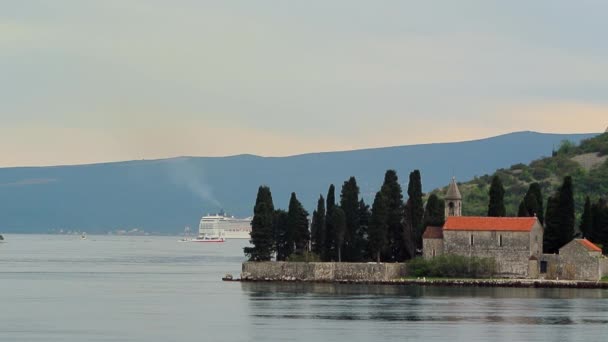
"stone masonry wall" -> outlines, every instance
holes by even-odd
[[[307,263],[303,262],[244,262],[242,266],[242,271],[241,278],[253,280],[282,280],[286,279],[295,280],[318,281],[348,281],[352,280],[369,281],[386,281],[399,278],[407,275],[407,269],[405,264],[401,263],[342,263],[320,262]]]
[[[604,258],[606,257],[600,259],[600,277],[608,277],[608,258]]]
[[[443,239],[430,239],[426,238],[428,239],[423,239],[423,257],[426,259],[431,259],[436,256],[442,255],[443,253]],[[435,255],[433,255],[433,251],[435,251]]]
[[[590,256],[588,250],[579,243],[573,240],[573,241],[563,247],[559,251],[559,257],[561,265],[561,273],[562,279],[575,280],[599,280],[600,276],[600,259],[596,256]]]
[[[444,253],[460,255],[471,257],[492,257],[496,262],[498,276],[509,277],[527,277],[528,273],[529,259],[532,254],[530,248],[530,233],[526,232],[494,231],[466,231],[444,230]],[[473,234],[473,244],[469,241]],[[502,235],[502,246],[499,244]]]

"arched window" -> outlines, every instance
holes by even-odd
[[[448,205],[449,211],[448,209],[449,216],[454,216],[455,214],[455,207],[454,202],[449,202]]]

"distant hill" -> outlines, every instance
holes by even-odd
[[[488,193],[492,177],[497,174],[501,179],[505,188],[505,204],[508,216],[516,216],[519,204],[531,183],[536,181],[540,184],[544,198],[543,200],[545,209],[548,196],[554,193],[563,181],[564,177],[569,175],[573,177],[575,201],[578,218],[581,214],[585,196],[589,195],[594,201],[599,197],[606,197],[608,193],[608,132],[589,139],[581,141],[579,145],[565,142],[558,146],[552,156],[535,160],[530,163],[519,163],[507,168],[502,168],[492,173],[477,177],[467,182],[459,183],[459,188],[463,197],[463,215],[486,216],[488,208]],[[440,196],[447,191],[447,186],[433,191]]]
[[[340,152],[317,153],[285,157],[261,157],[250,155],[223,157],[185,157],[161,160],[147,160],[75,166],[3,168],[0,171],[0,232],[45,232],[55,229],[83,230],[90,233],[129,228],[142,228],[149,232],[170,233],[181,232],[186,225],[197,227],[200,215],[217,212],[222,207],[230,214],[243,217],[251,215],[258,186],[264,184],[271,186],[276,207],[287,207],[290,192],[295,191],[310,213],[320,193],[325,194],[330,183],[334,183],[339,191],[342,184],[349,176],[356,176],[365,199],[369,202],[382,183],[384,173],[388,168],[396,169],[405,188],[409,172],[414,169],[421,169],[424,190],[428,191],[447,184],[452,175],[463,181],[471,179],[476,175],[483,175],[516,163],[527,163],[542,156],[550,155],[553,147],[565,139],[575,143],[598,134],[546,134],[531,132],[520,132],[474,141],[392,147]]]

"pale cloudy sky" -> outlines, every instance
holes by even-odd
[[[309,152],[472,139],[519,130],[551,132],[600,132],[608,126],[608,0],[489,1],[426,1],[290,0],[263,1],[47,0],[0,1],[0,166],[68,164],[187,155],[217,156],[244,153],[273,156]]]

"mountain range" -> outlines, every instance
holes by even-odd
[[[168,234],[182,232],[185,226],[197,227],[200,216],[224,209],[227,213],[240,217],[250,216],[258,187],[263,184],[270,186],[276,208],[286,208],[291,191],[295,193],[311,214],[320,193],[325,195],[330,184],[336,184],[337,197],[343,182],[351,176],[356,176],[364,200],[369,203],[382,183],[386,169],[396,169],[405,193],[409,172],[418,168],[421,172],[424,192],[446,185],[452,176],[463,182],[517,163],[528,163],[543,156],[549,156],[565,139],[575,143],[598,134],[549,134],[525,131],[471,141],[401,146],[337,152],[314,153],[284,157],[263,157],[251,155],[241,155],[225,157],[182,157],[159,160],[146,160],[67,166],[0,168],[0,231],[27,233],[56,231],[60,229],[101,233],[113,230],[138,228],[150,232]]]

